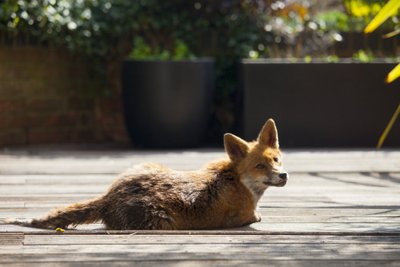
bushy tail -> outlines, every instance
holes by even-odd
[[[69,206],[65,208],[55,210],[50,213],[47,217],[40,219],[34,219],[27,221],[8,219],[7,218],[6,223],[19,225],[38,228],[52,229],[61,228],[65,229],[69,226],[74,227],[80,224],[86,224],[93,223],[102,219],[102,215],[101,211],[105,205],[104,200],[101,198],[94,200],[80,203],[76,203]]]

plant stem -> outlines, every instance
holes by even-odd
[[[400,104],[399,104],[396,110],[392,116],[388,124],[380,137],[376,148],[379,149],[381,148],[389,133],[392,127],[400,113]]]

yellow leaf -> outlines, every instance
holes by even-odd
[[[395,14],[400,7],[400,0],[390,0],[379,12],[374,18],[366,27],[364,30],[364,33],[369,33],[373,31],[389,18],[391,16]]]
[[[396,79],[400,76],[400,64],[398,64],[394,69],[390,71],[386,78],[386,82],[389,83],[393,82]]]
[[[55,231],[57,232],[61,232],[62,233],[66,231],[62,228],[56,228]]]

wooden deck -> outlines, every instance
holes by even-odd
[[[211,231],[105,231],[100,224],[90,225],[61,233],[30,228],[0,224],[0,266],[108,266],[112,265],[125,266],[194,266],[338,266],[400,266],[400,151],[286,151],[284,161],[291,176],[286,187],[267,189],[259,207],[263,217],[263,221],[243,228]],[[146,152],[64,149],[58,150],[36,149],[0,150],[0,221],[7,217],[30,218],[44,215],[49,209],[95,196],[106,189],[117,173],[133,164],[145,161],[159,162],[178,169],[193,169],[223,155],[221,150],[174,151],[164,152]]]

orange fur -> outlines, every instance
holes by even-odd
[[[183,229],[212,229],[242,226],[260,221],[261,217],[256,211],[257,203],[268,186],[282,186],[286,184],[287,178],[287,173],[283,171],[276,127],[273,120],[269,119],[261,130],[257,140],[249,143],[231,134],[225,134],[224,139],[225,150],[230,158],[210,163],[200,170],[186,172],[173,170],[157,164],[151,163],[137,165],[120,174],[105,194],[91,201],[75,204],[52,212],[47,217],[26,222],[16,221],[10,221],[10,223],[36,227],[53,229],[59,227],[64,228],[81,224],[102,221],[108,229],[155,229],[160,230]]]

